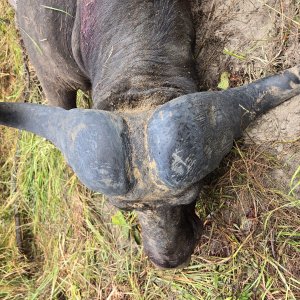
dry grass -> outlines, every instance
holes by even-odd
[[[295,165],[295,175],[291,180],[291,186],[275,181],[271,176],[272,172],[285,167],[275,155],[269,153],[265,147],[237,145],[218,170],[205,180],[202,194],[196,209],[205,221],[205,231],[189,267],[178,271],[159,271],[152,266],[133,237],[138,235],[138,228],[134,214],[115,215],[115,226],[111,221],[111,212],[101,196],[85,189],[66,165],[60,153],[49,143],[31,134],[1,127],[0,132],[0,299],[152,299],[300,299],[300,209],[300,197],[290,191],[300,180]],[[23,75],[23,59],[13,22],[13,13],[4,0],[0,0],[0,99],[7,101],[22,101],[27,88]],[[23,241],[21,254],[17,246],[15,228],[16,211],[21,215]],[[41,102],[40,88],[33,79],[30,89],[30,102]],[[299,146],[299,141],[291,144],[290,148]],[[17,177],[12,179],[14,172]]]

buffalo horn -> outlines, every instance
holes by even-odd
[[[34,133],[49,140],[61,150],[70,166],[71,166],[81,181],[90,189],[109,195],[120,195],[125,193],[129,189],[128,170],[129,166],[128,161],[126,134],[126,124],[122,118],[112,113],[95,110],[87,110],[79,109],[65,110],[61,108],[25,103],[10,103],[0,102],[0,125],[3,125],[26,130]]]
[[[159,179],[171,188],[184,188],[197,182],[218,167],[222,159],[232,148],[233,140],[240,137],[243,131],[256,117],[292,97],[300,93],[300,66],[296,66],[280,74],[268,77],[240,87],[218,92],[201,92],[182,96],[167,103],[155,110],[148,124],[148,142],[150,153],[150,158],[155,164]]]

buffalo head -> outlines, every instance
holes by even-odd
[[[188,0],[127,1],[111,0],[107,1],[99,0],[65,1],[18,0],[17,5],[17,18],[29,56],[36,70],[46,95],[50,103],[64,108],[29,104],[0,103],[0,124],[30,131],[52,141],[62,152],[82,183],[92,190],[102,193],[118,208],[136,210],[141,225],[145,251],[156,265],[168,268],[182,266],[188,261],[200,237],[202,225],[194,210],[200,187],[200,181],[217,167],[224,156],[230,151],[234,139],[239,138],[243,129],[257,116],[300,92],[300,66],[290,69],[281,74],[266,78],[242,87],[220,92],[207,92],[197,93],[197,83],[193,58],[194,30]],[[75,108],[76,92],[79,88],[92,91],[94,109],[86,110]]]
[[[87,110],[79,109],[65,110],[61,108],[30,104],[0,103],[0,124],[30,131],[42,136],[51,141],[61,150],[67,161],[79,178],[88,188],[106,195],[113,204],[121,209],[136,209],[142,228],[145,251],[156,265],[163,267],[177,267],[188,261],[201,234],[201,222],[195,213],[194,209],[199,190],[199,181],[216,168],[232,147],[233,140],[240,137],[242,131],[255,117],[295,95],[300,93],[300,67],[295,67],[280,74],[259,80],[249,85],[220,92],[208,92],[189,94],[175,99],[152,110],[127,112],[110,112],[98,110]]]

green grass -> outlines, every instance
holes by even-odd
[[[192,259],[191,265],[184,270],[166,271],[155,269],[143,253],[142,246],[137,244],[139,228],[134,214],[124,213],[124,218],[107,206],[102,196],[89,191],[80,184],[57,149],[47,141],[28,133],[0,127],[0,299],[190,299],[300,299],[300,218],[299,214],[300,200],[293,188],[299,183],[299,169],[295,168],[295,174],[291,179],[290,186],[279,186],[269,175],[269,171],[283,167],[277,159],[257,146],[247,147],[237,145],[212,179],[207,181],[196,209],[205,221],[205,231]],[[0,84],[0,98],[9,101],[22,101],[26,85],[23,76],[23,62],[13,22],[13,13],[4,1],[0,0]],[[24,241],[22,254],[17,248],[15,226],[16,211],[21,215],[21,229]],[[42,97],[39,87],[31,69],[32,80],[30,102],[40,102]]]

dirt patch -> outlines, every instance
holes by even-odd
[[[231,87],[247,83],[262,77],[272,74],[300,63],[300,8],[299,1],[293,0],[258,0],[254,1],[248,0],[230,0],[226,1],[218,0],[204,0],[202,1],[193,1],[192,9],[196,26],[196,58],[198,66],[199,86],[200,90],[216,90],[221,74],[226,71],[230,73],[230,83]],[[270,171],[270,175],[286,190],[290,188],[289,183],[300,162],[300,95],[272,110],[253,123],[248,129],[245,138],[246,144],[255,144],[263,146],[264,151],[274,154],[281,163],[281,166]]]
[[[192,8],[196,29],[196,58],[198,65],[199,84],[201,89],[216,89],[220,76],[223,71],[228,71],[232,74],[236,73],[243,76],[243,82],[251,81],[269,74],[275,73],[279,70],[287,68],[299,63],[300,57],[299,28],[300,28],[299,17],[300,4],[295,0],[258,0],[254,1],[250,0],[227,0],[227,1],[215,0],[211,1],[207,0],[202,1],[198,0],[192,2]]]
[[[251,140],[261,143],[276,141],[287,143],[295,140],[300,137],[300,96],[297,96],[292,99],[288,101],[273,109],[268,113],[259,118],[254,124],[250,125],[247,130],[246,137],[246,142],[251,142]],[[280,151],[280,146],[275,147]]]
[[[281,166],[275,169],[270,172],[271,176],[278,182],[287,193],[291,187],[291,179],[296,171],[300,164],[300,96],[297,96],[277,107],[261,117],[247,129],[245,136],[245,142],[248,144],[254,143],[264,145],[265,150],[274,154],[281,163]],[[294,191],[299,198],[300,196],[300,190],[299,188]]]

